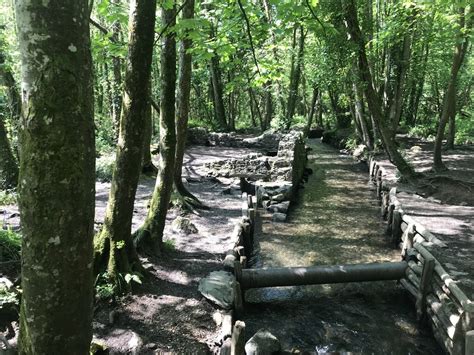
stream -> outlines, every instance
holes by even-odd
[[[395,281],[372,282],[255,289],[247,291],[245,312],[242,318],[246,324],[247,339],[261,328],[266,328],[280,340],[283,352],[325,354],[333,353],[370,354],[443,354],[427,327],[420,326],[416,319],[414,304],[400,285]],[[389,241],[384,235],[384,224],[380,217],[380,211],[372,185],[368,181],[367,167],[317,140],[309,140],[308,144],[313,149],[309,154],[308,166],[314,172],[299,194],[298,203],[292,207],[286,223],[273,223],[265,213],[262,217],[262,229],[258,234],[257,254],[253,261],[253,267],[305,266],[400,261],[399,252],[391,247]]]

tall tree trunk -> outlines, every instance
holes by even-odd
[[[151,88],[151,80],[149,80],[147,95],[148,98],[145,111],[144,112],[144,130],[143,143],[142,162],[141,173],[152,176],[156,174],[158,171],[157,167],[153,164],[151,152],[151,144],[153,133],[152,105]]]
[[[300,34],[299,35],[298,50],[297,54],[293,56],[290,77],[290,82],[288,98],[287,105],[287,109],[285,123],[285,128],[288,129],[290,128],[295,111],[297,98],[298,94],[298,89],[301,73],[301,68],[303,60],[304,52],[305,31],[302,25],[298,25]],[[295,37],[296,35],[296,27],[295,29]]]
[[[158,254],[162,251],[163,233],[168,209],[173,186],[175,170],[176,138],[175,115],[176,64],[176,46],[175,33],[169,32],[164,35],[161,56],[161,69],[160,74],[161,78],[160,103],[160,161],[159,170],[153,194],[150,203],[150,207],[145,222],[138,232],[137,239],[138,245],[151,247],[151,252]],[[176,4],[174,1],[171,9],[162,8],[162,19],[163,25],[169,28],[175,26],[176,20]]]
[[[123,104],[120,122],[119,138],[116,153],[116,160],[103,229],[95,238],[95,273],[105,269],[115,285],[120,286],[119,274],[130,273],[139,266],[139,260],[131,236],[131,231],[134,203],[142,163],[144,132],[143,127],[147,124],[145,115],[149,101],[149,87],[153,49],[154,32],[156,5],[156,0],[137,0],[130,9],[129,24],[129,47],[127,59],[127,70],[125,76],[125,86]],[[117,289],[118,293],[128,289]]]
[[[284,98],[282,92],[283,92],[280,81],[276,81],[276,95],[281,107],[281,111],[284,118],[286,115],[286,107]],[[279,63],[280,59],[279,60],[277,41],[274,30],[270,30],[271,38],[273,46],[272,47],[273,58],[275,63]],[[271,9],[270,5],[269,0],[262,0],[265,14],[265,19],[267,23],[273,26],[273,21]],[[272,84],[270,81],[269,88]],[[270,125],[270,121],[268,121],[268,125]]]
[[[264,119],[263,117],[264,122],[261,128],[262,128],[262,132],[266,130],[270,127],[273,115],[273,101],[271,87],[272,89],[272,82],[268,81],[265,86],[265,95],[264,93],[265,101],[265,112]]]
[[[456,114],[456,107],[451,114],[449,118],[448,134],[447,135],[446,149],[450,149],[450,150],[454,149],[454,145],[456,129],[456,124],[455,120]]]
[[[122,78],[121,69],[122,61],[120,57],[114,56],[112,58],[112,72],[113,76],[112,89],[112,120],[116,129],[116,134],[117,136],[120,124],[122,103]],[[115,43],[119,43],[121,32],[121,25],[118,20],[113,22],[112,29],[112,34],[111,41]],[[120,0],[112,0],[111,2],[114,7],[120,6]]]
[[[187,134],[189,113],[192,70],[192,56],[189,50],[192,46],[192,41],[189,37],[185,37],[181,42],[179,52],[179,67],[178,78],[177,99],[176,106],[177,110],[176,119],[176,157],[174,177],[174,184],[176,189],[181,196],[189,197],[196,201],[198,200],[187,190],[182,181],[182,171]],[[184,20],[194,18],[194,0],[187,0],[184,6],[182,16]]]
[[[308,134],[311,129],[313,123],[313,119],[315,114],[317,101],[319,96],[319,88],[316,86],[314,86],[312,96],[310,111],[308,116],[307,123],[305,129],[305,135],[309,135]]]
[[[223,97],[223,89],[221,73],[220,66],[220,60],[218,55],[214,54],[209,64],[210,73],[213,91],[213,95],[214,107],[217,123],[219,128],[224,131],[228,131],[228,126],[227,119]],[[214,38],[216,37],[215,31],[213,27],[211,27],[211,37]]]
[[[0,190],[5,189],[16,188],[18,181],[18,166],[11,146],[7,136],[7,132],[4,121],[2,116],[0,116]],[[0,50],[0,83],[6,87],[10,113],[11,123],[15,125],[18,125],[20,117],[21,107],[21,99],[19,95],[13,75],[6,65],[4,54]]]
[[[93,272],[92,268],[95,188],[95,158],[93,102],[92,63],[90,48],[88,5],[86,1],[69,0],[49,2],[40,2],[32,0],[19,0],[15,2],[22,71],[22,116],[20,130],[20,188],[19,201],[22,225],[22,299],[20,317],[19,354],[89,354],[92,330]]]
[[[447,87],[443,101],[441,114],[434,146],[433,171],[443,171],[447,169],[442,160],[442,155],[441,151],[442,147],[442,142],[444,135],[446,125],[451,115],[455,115],[456,97],[456,86],[458,73],[463,63],[469,44],[469,32],[472,26],[474,20],[472,16],[474,12],[474,7],[471,6],[468,15],[471,16],[466,16],[464,7],[460,7],[459,12],[460,32],[454,50],[452,62],[451,72]],[[469,19],[467,23],[465,21],[465,17]]]
[[[365,116],[364,107],[363,96],[362,91],[357,83],[353,83],[353,90],[355,102],[355,115],[358,121],[359,121],[362,137],[364,143],[369,149],[373,149],[373,144],[372,137],[369,130],[367,120]]]
[[[383,116],[381,100],[374,88],[374,84],[367,58],[365,50],[365,43],[360,30],[357,17],[357,11],[353,0],[342,0],[343,10],[348,32],[352,41],[358,46],[357,52],[358,66],[357,72],[360,80],[364,85],[364,92],[374,123],[374,129],[378,128],[386,151],[390,160],[399,170],[403,177],[410,181],[416,180],[416,174],[413,168],[409,165],[398,151],[390,128],[383,124]]]
[[[390,105],[389,112],[389,124],[391,124],[392,135],[393,133],[395,135],[398,128],[402,111],[402,107],[405,88],[405,84],[406,74],[409,66],[409,62],[411,54],[411,33],[407,32],[404,37],[403,41],[401,59],[398,64],[393,99]]]

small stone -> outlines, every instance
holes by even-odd
[[[157,348],[157,344],[153,343],[149,343],[145,345],[145,348],[149,350],[153,350]]]
[[[291,201],[282,201],[282,202],[275,204],[270,205],[268,208],[271,212],[280,212],[286,214],[289,208],[290,202]]]
[[[285,194],[281,193],[278,194],[272,197],[272,201],[277,201],[279,202],[285,200]]]
[[[284,222],[286,221],[286,217],[287,215],[283,213],[275,212],[272,216],[272,221],[275,222]]]
[[[178,216],[172,223],[172,229],[176,232],[181,232],[187,235],[197,233],[198,231],[197,227],[191,222],[189,218]]]
[[[268,354],[273,354],[277,353],[281,350],[281,346],[280,342],[271,332],[266,329],[260,329],[256,334],[249,339],[245,346],[245,352],[247,355]]]

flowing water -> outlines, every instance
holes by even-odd
[[[330,353],[385,354],[443,354],[428,330],[416,322],[414,304],[396,281],[373,282],[272,288],[249,290],[246,294],[247,305],[243,318],[247,325],[246,333],[249,338],[260,328],[267,328],[279,339],[285,352],[300,352],[322,354]],[[380,218],[380,211],[372,186],[368,182],[366,167],[334,149],[315,140],[310,140],[309,144],[313,149],[309,156],[308,166],[314,171],[304,189],[300,191],[299,201],[292,209],[287,223],[273,223],[264,216],[259,239],[259,251],[254,261],[255,267],[302,266],[400,261],[399,252],[390,247],[390,243],[384,236],[384,225]]]

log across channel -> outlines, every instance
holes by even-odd
[[[337,265],[323,266],[297,267],[262,268],[258,269],[243,269],[239,282],[244,290],[254,288],[286,286],[309,285],[339,283],[392,280],[398,280],[404,277],[408,264],[404,262],[397,262]]]

